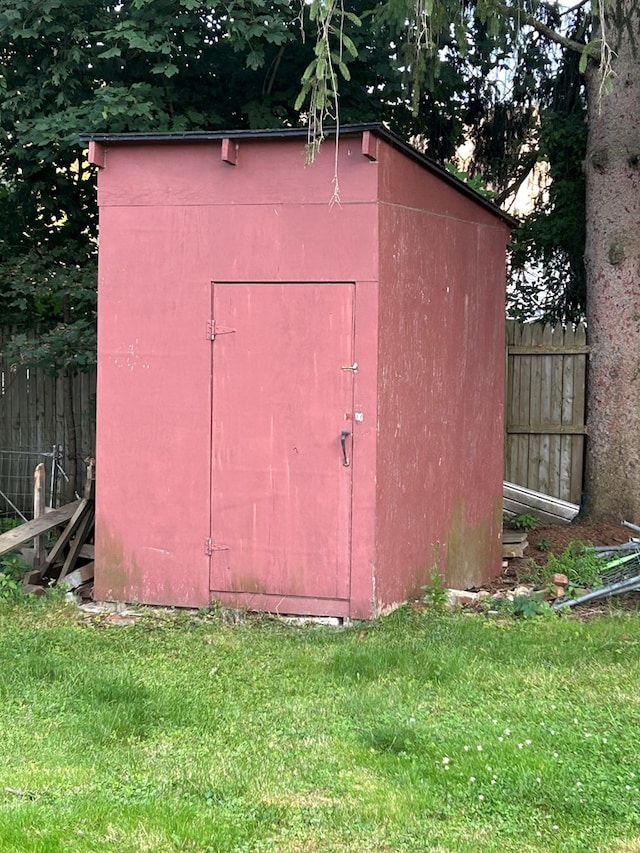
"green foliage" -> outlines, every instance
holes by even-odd
[[[127,3],[50,0],[36,8],[30,0],[16,0],[0,10],[0,108],[3,119],[0,134],[0,315],[18,334],[8,352],[11,361],[73,372],[89,368],[95,360],[95,296],[97,231],[94,176],[78,145],[79,132],[167,131],[300,125],[309,120],[312,140],[323,137],[326,123],[382,121],[440,162],[454,164],[459,144],[467,137],[474,143],[474,154],[464,170],[471,185],[499,200],[536,159],[548,161],[553,184],[531,222],[516,237],[513,259],[515,294],[510,302],[513,315],[538,310],[537,287],[524,272],[534,263],[544,264],[551,308],[564,317],[581,312],[584,303],[583,242],[580,162],[584,145],[584,107],[577,59],[550,49],[544,39],[531,39],[524,20],[529,13],[578,40],[589,41],[590,20],[580,7],[560,15],[554,4],[536,4],[526,9],[485,0],[463,7],[453,0],[388,0],[374,7],[362,0],[345,5],[314,0],[297,8],[285,0],[230,0],[212,7],[203,0],[137,0]],[[563,271],[572,272],[569,288]]]
[[[0,602],[14,601],[22,596],[23,589],[22,579],[28,568],[19,557],[10,554],[0,557]]]
[[[554,574],[559,573],[567,576],[569,583],[569,589],[596,588],[602,585],[602,575],[605,570],[605,562],[597,554],[588,543],[577,541],[572,541],[560,556],[550,554],[546,568],[546,574],[548,578]]]
[[[446,167],[448,171],[460,180],[464,181],[469,186],[487,199],[491,199],[495,198],[496,192],[488,187],[481,175],[476,174],[472,177],[465,171],[458,168],[453,164],[449,163]]]
[[[444,612],[448,603],[448,594],[443,575],[438,570],[436,565],[431,571],[429,584],[422,587],[424,592],[423,601],[429,605],[430,609],[436,612]]]
[[[510,604],[513,615],[525,618],[532,618],[543,615],[547,615],[552,612],[550,606],[544,599],[542,593],[532,592],[528,595],[523,595],[515,596]]]
[[[534,167],[540,168],[548,185],[538,191],[533,212],[513,238],[508,306],[510,316],[568,322],[583,319],[585,308],[585,215],[583,162],[586,143],[586,113],[582,65],[600,50],[598,43],[590,41],[593,18],[583,3],[568,10],[555,3],[501,3],[496,0],[481,0],[462,7],[453,0],[384,0],[372,14],[370,30],[390,45],[394,82],[388,79],[378,87],[387,90],[390,103],[397,99],[411,108],[412,123],[390,123],[441,162],[454,160],[462,138],[474,143],[472,153],[463,170],[481,192],[487,187],[498,204],[504,202],[526,181]],[[310,65],[296,106],[311,98],[311,116],[316,116],[315,93],[321,92],[321,105],[331,104],[330,114],[337,118],[339,80],[328,60],[327,29],[320,28],[317,41],[323,57]],[[350,43],[341,33],[348,22],[342,5],[314,0],[309,7],[330,22],[336,52],[343,52]],[[549,32],[568,39],[572,47],[563,49],[531,27],[533,19]],[[316,142],[323,137],[321,120],[309,132]],[[379,89],[371,80],[371,92]]]
[[[302,55],[307,51],[293,25],[290,4],[280,1],[244,3],[245,15],[232,3],[233,22],[224,7],[213,10],[201,0],[143,0],[117,5],[91,0],[69,3],[51,0],[35,8],[30,0],[17,0],[0,12],[0,109],[3,119],[0,134],[0,316],[3,324],[15,327],[16,335],[6,354],[14,362],[73,372],[89,369],[95,361],[95,314],[97,217],[94,174],[84,159],[77,135],[84,131],[148,131],[247,126],[250,119],[268,124],[297,121],[293,105]],[[245,52],[246,68],[235,60],[235,52]],[[289,44],[291,57],[279,56],[285,44]]]
[[[509,523],[512,528],[519,530],[527,531],[535,529],[539,524],[539,518],[535,514],[529,513],[523,513],[511,519]]]
[[[584,263],[585,239],[585,178],[583,166],[587,137],[586,108],[583,82],[578,67],[579,56],[572,52],[567,52],[562,56],[557,74],[540,88],[540,125],[538,140],[540,161],[546,169],[550,183],[547,191],[538,196],[534,209],[514,236],[512,251],[512,277],[508,297],[509,316],[521,319],[537,316],[550,322],[574,322],[584,318],[586,302],[586,273]],[[579,17],[573,35],[577,38],[585,38],[586,22]]]
[[[547,561],[544,565],[537,564],[534,560],[530,560],[525,568],[519,571],[518,578],[521,582],[534,584],[539,587],[549,587],[551,577],[555,574],[563,574],[568,578],[567,593],[572,596],[577,590],[592,589],[602,586],[602,576],[606,569],[606,563],[589,544],[579,541],[572,541],[560,555],[549,554]],[[548,551],[548,542],[545,548],[540,550]]]

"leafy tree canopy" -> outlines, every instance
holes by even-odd
[[[560,312],[567,317],[583,309],[580,276],[580,232],[571,225],[581,202],[576,155],[567,157],[567,140],[576,148],[584,145],[583,100],[576,65],[542,39],[518,40],[525,14],[496,15],[496,4],[487,0],[421,2],[356,0],[348,7],[322,0],[296,6],[285,0],[232,0],[213,6],[203,0],[128,0],[115,4],[101,0],[2,0],[0,10],[0,317],[18,332],[11,357],[57,370],[85,369],[94,361],[96,221],[95,183],[78,146],[79,132],[168,131],[297,125],[307,118],[320,136],[326,123],[381,120],[441,163],[453,162],[459,143],[469,137],[475,146],[468,176],[491,186],[499,198],[524,176],[538,156],[548,159],[553,185],[516,243],[515,270],[532,260],[545,263],[551,271],[553,305],[558,307],[557,293],[567,294]],[[554,3],[534,4],[539,19],[568,33],[568,38],[586,41],[588,22],[580,8],[563,17]],[[525,277],[520,277],[520,307],[525,311],[534,298]],[[564,270],[571,268],[574,290],[566,290]]]

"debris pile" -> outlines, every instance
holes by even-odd
[[[47,588],[64,585],[65,589],[72,591],[80,598],[90,597],[93,585],[94,565],[94,548],[91,542],[94,524],[95,498],[95,463],[92,459],[88,465],[86,481],[82,498],[56,509],[51,510],[0,535],[0,556],[16,550],[34,541],[35,547],[29,556],[34,567],[26,572],[23,580],[25,591],[34,594],[42,594]],[[60,531],[48,552],[44,546],[46,537],[56,531]]]

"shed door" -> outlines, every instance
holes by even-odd
[[[211,590],[348,600],[350,579],[351,464],[345,465],[340,433],[352,430],[354,371],[342,368],[354,364],[354,283],[215,283],[213,287],[214,340],[212,350],[212,459],[211,528],[213,548],[223,550],[224,559],[211,559]],[[352,434],[343,441],[348,458],[352,455]]]

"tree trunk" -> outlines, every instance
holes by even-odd
[[[588,110],[588,139],[586,163],[586,215],[587,317],[590,346],[587,422],[588,428],[585,510],[590,516],[640,522],[640,50],[640,0],[604,0],[606,11],[604,34],[612,49],[613,91],[600,97],[600,71],[595,68],[589,69],[587,76]]]

